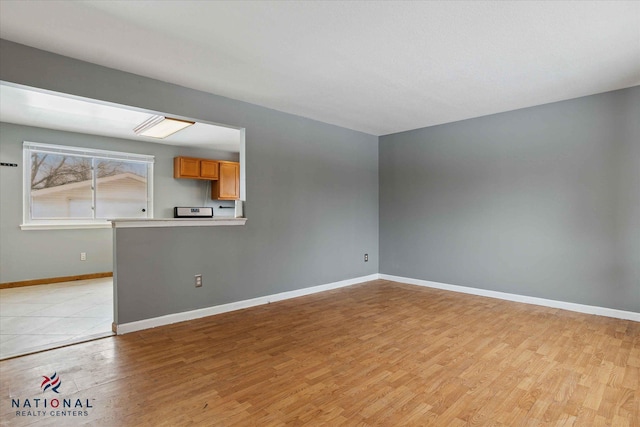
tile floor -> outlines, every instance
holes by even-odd
[[[95,279],[7,289],[0,289],[0,359],[28,353],[80,341],[89,337],[93,338],[100,335],[110,335],[113,318],[113,287],[112,278]]]

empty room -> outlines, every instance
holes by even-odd
[[[467,426],[640,426],[640,1],[461,1],[457,2],[313,1],[0,1],[0,425],[207,426]]]

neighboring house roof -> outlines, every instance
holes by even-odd
[[[48,188],[36,190],[32,190],[31,197],[39,197],[47,195],[50,195],[61,192],[65,192],[78,189],[92,185],[92,179]],[[138,175],[129,172],[96,179],[96,184],[103,184],[125,180],[135,180],[142,183],[146,183],[146,179]]]

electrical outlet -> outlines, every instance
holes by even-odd
[[[81,252],[80,255],[80,260],[82,261],[86,261],[87,257],[87,256],[86,252]]]
[[[202,281],[202,274],[198,274],[194,276],[195,280],[195,287],[202,287],[203,282]]]
[[[369,256],[368,258],[368,254],[364,254],[364,262],[368,262]]]

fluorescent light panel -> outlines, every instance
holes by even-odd
[[[134,129],[134,132],[139,135],[162,139],[167,137],[185,128],[194,124],[195,122],[161,116],[152,116],[152,117]]]

